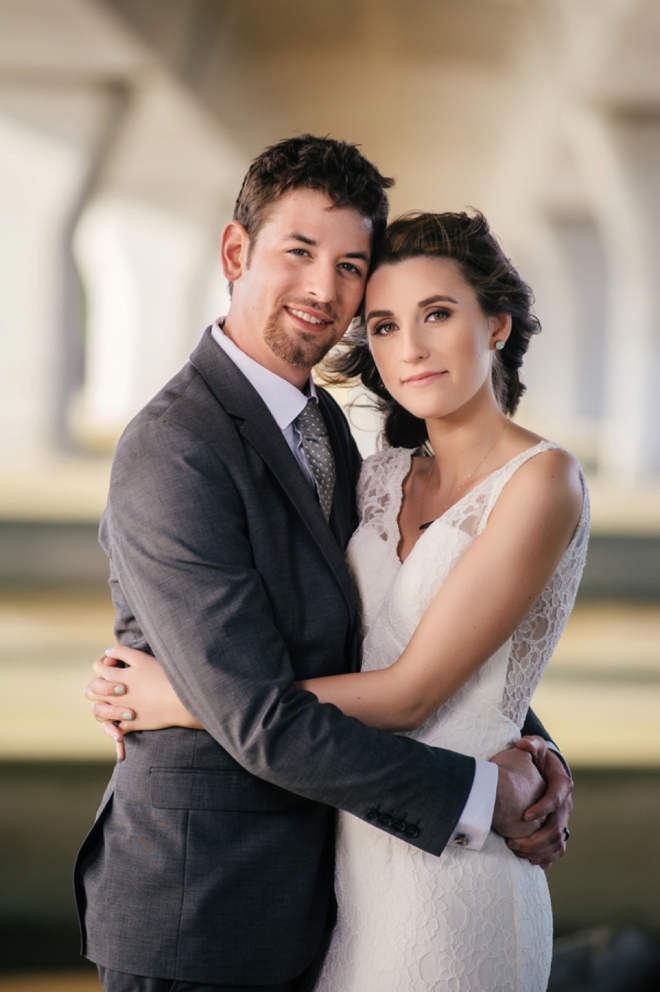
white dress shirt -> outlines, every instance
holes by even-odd
[[[305,407],[310,398],[318,403],[318,397],[311,373],[306,384],[304,392],[281,377],[267,369],[244,353],[223,331],[222,318],[213,325],[212,336],[222,349],[240,370],[259,394],[282,432],[287,443],[312,488],[316,489],[316,484],[302,445],[302,437],[294,422]]]
[[[240,370],[259,394],[281,430],[286,441],[312,488],[316,488],[314,479],[303,449],[301,436],[294,423],[295,418],[301,413],[310,398],[319,401],[311,374],[306,385],[307,394],[249,357],[222,331],[222,317],[212,327],[212,337]],[[474,781],[465,806],[449,843],[475,850],[480,850],[490,830],[495,802],[498,778],[498,767],[491,762],[477,759]]]

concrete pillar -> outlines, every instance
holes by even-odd
[[[184,219],[137,201],[106,198],[95,203],[86,213],[76,235],[76,248],[88,297],[87,340],[83,405],[76,418],[78,432],[90,445],[111,444],[128,421],[185,362],[203,328],[196,318],[200,296],[204,291],[202,272],[214,247],[201,228]],[[222,305],[218,299],[218,311],[206,314],[206,323],[218,316]]]
[[[581,154],[584,172],[590,179],[589,189],[592,202],[604,239],[608,261],[608,313],[605,355],[603,413],[598,467],[605,476],[626,485],[660,473],[660,287],[660,117],[652,114],[612,113],[584,109],[574,112],[572,126],[576,146]]]
[[[85,379],[73,412],[72,429],[81,443],[93,449],[111,450],[125,424],[184,364],[206,325],[227,310],[227,293],[219,266],[219,233],[229,219],[246,164],[217,123],[160,70],[142,78],[104,168],[103,175],[77,226],[74,242],[75,254],[84,283],[87,303]]]
[[[68,394],[81,370],[82,316],[70,252],[70,232],[96,167],[98,152],[114,112],[114,92],[104,86],[65,84],[49,86],[38,80],[31,82],[8,82],[0,87],[0,214],[3,220],[0,230],[0,320],[2,389],[0,393],[0,465],[30,463],[61,446]]]

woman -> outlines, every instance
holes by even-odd
[[[361,521],[347,552],[362,599],[365,634],[363,672],[305,681],[299,686],[373,726],[486,759],[518,738],[528,703],[569,615],[585,560],[589,508],[582,474],[571,455],[508,420],[524,391],[517,374],[537,322],[531,313],[531,294],[478,214],[418,214],[402,217],[389,226],[367,286],[364,323],[334,368],[363,381],[379,398],[386,411],[385,436],[390,446],[364,463],[358,491]],[[546,987],[551,955],[551,913],[544,871],[514,856],[501,837],[491,833],[480,853],[453,847],[437,858],[342,812],[337,845],[338,924],[317,988],[318,992],[513,990],[540,992]],[[177,700],[153,659],[144,659],[150,685],[159,688],[155,706],[125,678],[142,729],[166,725],[198,726]],[[113,656],[140,663],[137,653],[117,648]]]

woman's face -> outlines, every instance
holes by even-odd
[[[422,256],[379,267],[369,281],[366,292],[367,333],[373,356],[384,383],[392,397],[415,416],[428,420],[449,416],[479,397],[495,403],[491,381],[492,358],[496,340],[506,340],[510,330],[510,316],[487,317],[481,310],[475,292],[463,277],[457,264],[448,259]]]

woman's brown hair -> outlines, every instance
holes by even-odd
[[[483,313],[490,317],[508,313],[512,320],[511,332],[502,350],[494,352],[493,369],[493,385],[496,396],[504,412],[514,414],[525,388],[518,374],[531,337],[540,331],[540,323],[532,312],[533,294],[503,251],[482,214],[409,212],[393,221],[377,244],[372,265],[372,271],[385,264],[393,264],[411,258],[425,256],[445,258],[456,263],[464,279],[473,289]],[[325,362],[324,377],[329,383],[360,381],[376,398],[377,407],[385,414],[384,438],[390,446],[418,447],[428,440],[425,422],[409,413],[392,398],[385,387],[370,352],[364,323],[350,329],[340,345]]]

